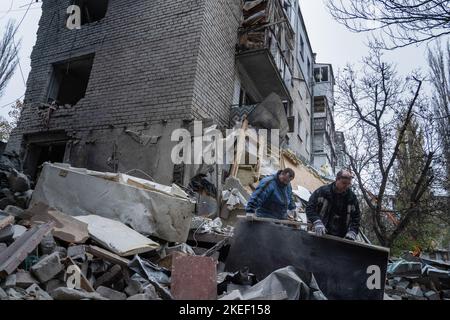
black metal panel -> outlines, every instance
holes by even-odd
[[[246,266],[261,280],[277,269],[291,265],[313,273],[321,289],[328,299],[383,299],[385,278],[389,254],[389,249],[349,241],[330,236],[320,237],[302,230],[298,230],[282,225],[264,222],[252,222],[243,220],[235,228],[235,234],[232,240],[231,247],[226,263],[226,270],[233,272]],[[373,273],[368,273],[367,268],[376,264],[380,269],[381,289],[369,289],[366,284],[368,279]]]

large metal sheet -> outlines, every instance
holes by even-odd
[[[293,266],[313,273],[321,290],[328,299],[366,299],[383,300],[384,284],[389,254],[389,249],[350,241],[330,236],[320,237],[308,232],[273,223],[263,222],[253,222],[242,220],[236,227],[229,254],[226,263],[226,271],[234,272],[246,266],[261,280],[276,270],[288,266]],[[369,289],[366,282],[372,283],[374,272],[368,269],[371,266],[377,266],[379,270],[380,289]]]

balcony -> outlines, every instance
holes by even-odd
[[[236,56],[241,73],[245,74],[257,92],[261,99],[267,97],[270,93],[275,92],[284,100],[292,101],[289,91],[289,86],[291,86],[294,43],[294,32],[279,0],[267,0],[263,1],[249,1],[244,4],[244,21],[239,31],[239,43]]]
[[[313,119],[313,128],[314,132],[318,132],[325,131],[326,129],[326,118],[317,118]]]

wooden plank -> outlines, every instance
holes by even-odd
[[[86,248],[88,252],[97,257],[119,265],[125,267],[127,267],[130,262],[131,261],[127,259],[99,247],[92,245],[91,245]]]
[[[13,273],[22,262],[28,255],[31,252],[37,247],[44,237],[47,234],[51,231],[55,224],[53,221],[39,226],[36,226],[26,232],[12,244],[7,248],[0,253],[0,276],[4,277],[5,276]]]
[[[238,172],[240,162],[243,154],[245,150],[245,133],[248,128],[248,120],[245,118],[243,121],[239,136],[237,142],[237,149],[234,163],[233,164],[230,172],[232,177],[236,177]]]
[[[307,225],[309,224],[300,222],[288,220],[284,220],[268,218],[258,217],[255,215],[249,215],[243,216],[245,215],[240,215],[236,217],[239,219],[244,219],[248,221],[268,222],[281,224],[291,226],[299,227],[304,226],[309,226]]]

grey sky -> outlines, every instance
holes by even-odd
[[[343,26],[335,22],[327,10],[323,0],[300,0],[300,4],[313,50],[317,55],[317,62],[332,63],[336,72],[348,63],[358,63],[367,53],[367,34],[356,34],[349,31]],[[33,3],[16,35],[16,39],[22,39],[22,44],[20,54],[20,61],[25,82],[30,70],[30,55],[36,39],[36,34],[41,13],[40,4],[32,0]],[[427,70],[426,55],[426,46],[422,45],[418,47],[414,46],[385,53],[388,59],[398,64],[398,70],[405,75],[414,69],[421,68]],[[22,19],[31,0],[0,0],[0,30],[2,34],[7,21],[12,18],[18,22]],[[26,90],[19,67],[14,75],[0,100],[0,115],[7,117],[10,103],[23,95]]]

